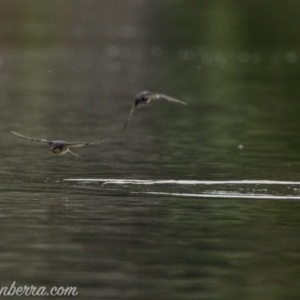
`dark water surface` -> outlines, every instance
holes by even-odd
[[[1,120],[0,221],[1,227],[0,252],[0,286],[9,286],[15,281],[17,286],[76,286],[81,299],[298,299],[300,291],[300,240],[299,236],[300,222],[300,157],[299,84],[300,62],[299,22],[300,2],[286,1],[285,6],[271,1],[172,1],[103,0],[70,1],[5,0],[0,2],[0,96]],[[99,145],[73,149],[80,158],[68,154],[61,156],[52,155],[48,146],[20,139],[10,134],[10,130],[38,138],[78,141],[92,141],[112,137],[111,141]],[[146,89],[165,93],[188,102],[187,106],[158,101],[135,111],[127,132],[122,130],[136,93]]]

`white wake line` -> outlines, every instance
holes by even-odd
[[[255,194],[247,195],[242,195],[232,194],[234,195],[226,194],[197,194],[179,193],[175,193],[155,192],[140,192],[135,194],[143,194],[162,195],[171,196],[184,197],[188,197],[209,198],[228,198],[251,199],[281,199],[300,200],[300,196],[282,196],[264,195],[260,194],[256,195]]]
[[[166,184],[189,185],[224,185],[229,184],[227,185],[234,184],[249,185],[253,184],[268,185],[300,185],[300,182],[294,181],[284,181],[262,180],[239,180],[217,181],[209,181],[187,180],[137,180],[131,179],[133,180],[121,179],[91,179],[81,178],[79,179],[64,179],[64,181],[84,182],[87,183],[97,182],[101,182],[105,184],[126,184],[145,185]]]

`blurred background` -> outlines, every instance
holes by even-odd
[[[1,119],[0,222],[3,231],[0,246],[0,276],[2,285],[10,285],[15,279],[18,285],[77,286],[81,299],[292,299],[299,296],[299,207],[300,97],[300,1],[170,0],[1,0],[0,5],[0,98]],[[10,130],[37,138],[77,141],[93,141],[112,137],[111,141],[101,145],[75,149],[80,159],[69,154],[54,156],[46,145],[23,140],[10,134]],[[126,133],[123,129],[136,94],[144,90],[163,93],[187,102],[187,106],[158,101],[135,111]],[[160,184],[154,187],[150,180],[174,180],[173,184]],[[118,179],[137,180],[134,186]],[[245,185],[242,180],[257,180],[252,185]],[[261,180],[271,180],[273,185],[264,184]],[[83,179],[77,182],[67,179]]]
[[[108,137],[117,137],[108,148],[100,148],[105,154],[109,147],[108,161],[113,155],[123,175],[129,161],[155,155],[167,165],[172,156],[178,161],[184,160],[188,177],[199,178],[202,174],[198,167],[200,163],[206,169],[205,176],[233,178],[279,179],[284,171],[287,179],[296,177],[300,166],[298,162],[299,142],[298,101],[299,89],[297,84],[300,64],[299,58],[298,17],[300,6],[296,1],[279,2],[265,1],[182,1],[178,0],[152,1],[139,0],[109,1],[46,1],[42,0],[4,1],[0,3],[1,42],[0,69],[2,120],[2,140],[10,144],[17,143],[29,155],[37,156],[41,159],[46,157],[41,146],[27,144],[7,134],[12,130],[31,136],[52,139],[75,140],[96,140]],[[155,103],[134,113],[128,133],[124,140],[123,127],[136,94],[143,90],[165,93],[188,102],[188,108],[167,103]],[[5,160],[11,153],[14,160],[18,149],[4,146]],[[170,166],[171,176],[177,169]],[[227,168],[224,172],[220,169],[220,165]],[[276,169],[269,171],[276,164]]]

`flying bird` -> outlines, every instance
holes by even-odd
[[[54,140],[38,139],[25,136],[24,136],[13,131],[11,131],[11,133],[21,138],[26,139],[32,141],[44,143],[49,145],[51,149],[51,151],[55,154],[64,154],[68,152],[69,152],[74,155],[74,156],[79,157],[79,156],[70,150],[70,147],[80,147],[90,145],[94,145],[99,144],[105,141],[110,140],[108,139],[100,141],[90,142],[67,142],[59,140],[52,141]]]
[[[152,100],[166,100],[170,102],[183,104],[184,105],[188,105],[183,101],[179,100],[164,94],[157,93],[153,93],[148,91],[142,91],[136,95],[134,103],[131,110],[129,114],[129,116],[125,124],[124,129],[125,130],[127,129],[128,125],[133,113],[134,112],[136,108],[149,104]]]

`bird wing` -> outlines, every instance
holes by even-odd
[[[153,100],[157,100],[164,99],[171,102],[178,103],[185,105],[187,105],[187,103],[183,101],[177,99],[164,94],[154,93],[155,94],[147,95],[147,97],[148,99]]]
[[[75,153],[70,150],[68,150],[68,152],[77,157],[80,158],[80,156],[79,156]]]
[[[52,141],[51,141],[43,139],[37,139],[25,136],[24,136],[13,131],[11,131],[11,133],[21,138],[33,141],[38,142],[46,143],[50,145],[54,142]]]
[[[133,106],[130,112],[127,120],[124,127],[124,130],[126,130],[130,121],[130,120],[135,109],[135,107]]]
[[[66,145],[70,147],[80,147],[90,145],[94,145],[102,143],[106,141],[111,140],[111,138],[106,139],[101,141],[87,142],[66,142]]]

